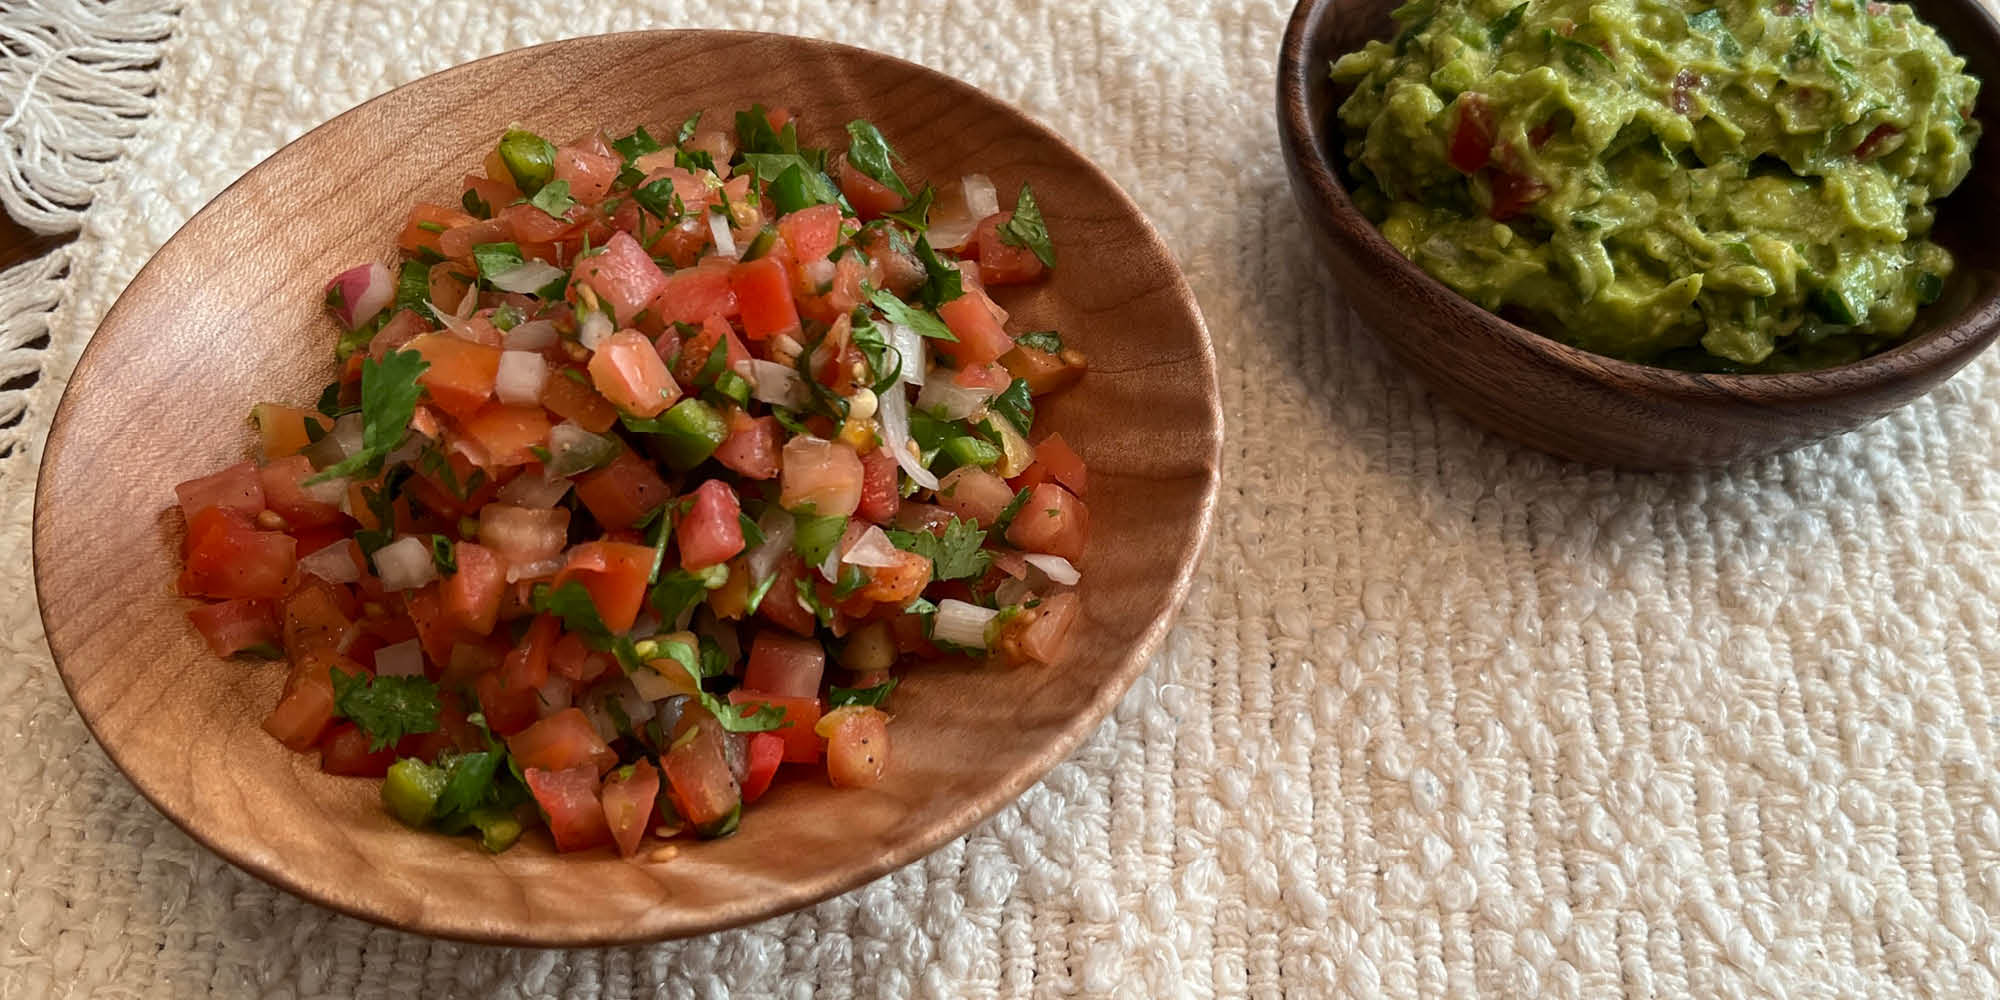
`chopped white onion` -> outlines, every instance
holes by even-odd
[[[969,388],[958,384],[949,372],[938,371],[932,373],[917,397],[916,404],[921,409],[940,413],[944,418],[951,420],[964,420],[981,411],[998,392],[993,388]]]
[[[1003,606],[1022,603],[1032,596],[1032,588],[1025,580],[1009,577],[998,584],[993,593],[994,601]]]
[[[528,260],[519,265],[494,275],[488,279],[494,287],[504,291],[522,294],[534,294],[565,274],[561,269],[540,260]]]
[[[415,433],[408,433],[401,444],[386,456],[385,463],[389,467],[412,464],[418,459],[431,443],[425,436]]]
[[[830,546],[826,555],[817,569],[822,578],[829,583],[838,584],[840,559],[839,545]]]
[[[1026,562],[1040,571],[1056,584],[1068,586],[1076,584],[1080,579],[1080,573],[1066,558],[1050,554],[1030,553],[1023,556]]]
[[[380,676],[415,677],[424,675],[424,659],[420,642],[413,638],[379,648],[375,654],[375,673]]]
[[[915,451],[910,437],[908,403],[903,385],[900,381],[879,396],[877,415],[885,445],[904,472],[922,488],[936,490],[939,484],[937,478],[924,467]]]
[[[301,488],[310,497],[318,502],[337,506],[347,499],[349,494],[350,480],[344,477],[335,477],[327,480],[315,482],[302,482]]]
[[[984,649],[987,645],[985,633],[987,626],[997,615],[997,611],[954,599],[947,598],[939,602],[932,630],[932,636],[936,640],[967,648]]]
[[[578,327],[578,338],[583,347],[594,352],[602,342],[616,332],[613,320],[603,312],[592,311],[585,314]]]
[[[762,581],[774,572],[778,564],[791,549],[796,527],[792,514],[773,504],[757,522],[765,541],[748,554],[747,563],[753,584]]]
[[[548,373],[548,366],[545,358],[539,353],[520,350],[505,350],[501,354],[495,380],[495,393],[500,402],[512,405],[538,404]]]
[[[901,360],[901,382],[922,387],[926,384],[927,348],[924,338],[912,328],[884,320],[879,326],[884,330],[888,344],[895,349]]]
[[[855,542],[841,557],[841,561],[854,566],[877,568],[897,565],[900,560],[899,551],[879,526],[871,526],[857,538]]]
[[[977,220],[982,221],[1000,211],[996,187],[989,177],[982,174],[970,174],[963,177],[961,183],[964,199],[970,213]]]
[[[537,690],[537,709],[538,718],[546,718],[570,707],[573,699],[573,682],[562,674],[551,672],[548,678]]]
[[[340,458],[344,459],[360,451],[363,445],[363,419],[359,412],[344,415],[336,420],[328,435],[335,443]]]
[[[357,582],[360,578],[359,568],[355,563],[348,540],[343,539],[323,547],[298,560],[299,569],[332,583],[344,584]]]
[[[794,409],[804,408],[811,402],[810,389],[796,370],[782,364],[753,358],[737,362],[734,370],[751,384],[753,398],[764,403]]]
[[[740,254],[730,229],[729,220],[724,216],[710,211],[706,216],[717,254],[726,258],[735,258]]]
[[[567,479],[540,474],[523,473],[510,480],[498,490],[497,499],[501,502],[528,509],[552,509],[569,493],[571,484]]]
[[[518,324],[503,333],[503,345],[507,350],[524,351],[539,351],[554,345],[558,339],[558,333],[554,324],[547,320],[533,320]]]
[[[663,662],[663,670],[681,675],[677,677],[665,675],[650,664],[645,664],[628,675],[637,695],[649,702],[655,702],[678,695],[687,694],[690,686],[690,680],[677,662],[670,659]]]
[[[509,583],[552,577],[564,567],[566,561],[562,558],[559,557],[527,563],[510,564],[506,578]]]
[[[375,567],[385,590],[393,592],[420,588],[438,577],[430,546],[414,536],[405,536],[376,551],[373,557]]]
[[[616,457],[619,446],[615,438],[593,433],[573,420],[551,427],[549,445],[550,459],[545,465],[551,476],[568,477],[597,466]]]
[[[651,700],[644,698],[630,679],[620,676],[599,683],[579,698],[579,706],[598,733],[609,744],[620,737],[617,717],[608,705],[615,704],[632,727],[641,726],[655,716],[657,709]]]

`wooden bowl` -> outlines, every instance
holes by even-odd
[[[1994,132],[2000,123],[2000,87],[1982,87],[1976,117],[1988,124],[1966,182],[1943,203],[1936,236],[1960,262],[1940,302],[1921,311],[1913,337],[1895,348],[1857,363],[1806,373],[1759,375],[1696,374],[1619,361],[1573,348],[1496,317],[1444,286],[1398,252],[1354,206],[1345,187],[1337,107],[1343,98],[1327,75],[1332,59],[1394,32],[1389,14],[1399,0],[1301,0],[1282,42],[1277,89],[1278,118],[1294,194],[1335,281],[1370,329],[1442,399],[1492,431],[1564,457],[1638,468],[1674,468],[1715,464],[1780,451],[1862,425],[1924,393],[1965,365],[2000,332],[2000,194],[2000,156]],[[1971,74],[2000,85],[2000,30],[1977,0],[1916,0],[1914,6],[1967,61]]]
[[[157,253],[108,314],[78,366],[53,425],[36,499],[35,562],[43,620],[65,684],[99,743],[145,796],[196,839],[253,874],[324,905],[380,924],[461,940],[542,946],[595,946],[700,934],[776,915],[861,885],[930,852],[1005,806],[1081,743],[1143,668],[1188,589],[1217,495],[1221,418],[1211,344],[1189,289],[1141,211],[1099,170],[1049,130],[976,88],[915,65],[852,47],[774,35],[678,30],[563,40],[478,61],[412,83],[345,113],[281,150],[218,196]],[[214,658],[186,622],[187,602],[171,594],[183,524],[172,507],[175,482],[243,459],[252,443],[244,418],[258,400],[308,402],[334,372],[319,290],[328,276],[358,261],[388,258],[410,202],[451,198],[511,121],[561,136],[640,123],[669,128],[695,108],[725,115],[759,101],[801,113],[808,141],[834,142],[852,117],[871,117],[923,177],[952,178],[980,169],[1010,192],[1031,180],[1062,256],[1051,283],[1001,298],[1025,329],[1058,328],[1090,357],[1091,371],[1075,390],[1046,402],[1041,416],[1090,462],[1094,539],[1084,560],[1082,635],[1070,661],[1053,670],[914,670],[896,695],[892,770],[874,790],[835,791],[816,773],[784,778],[726,840],[685,844],[670,863],[627,862],[606,849],[559,857],[541,832],[500,856],[484,855],[472,840],[406,830],[383,811],[374,780],[331,778],[260,731],[285,670]]]

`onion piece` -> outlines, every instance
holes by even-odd
[[[837,584],[839,576],[840,556],[839,548],[837,544],[829,548],[825,557],[817,569],[822,578],[832,584]]]
[[[429,546],[415,536],[405,536],[376,551],[373,557],[374,565],[386,591],[399,591],[416,589],[437,579],[438,575]]]
[[[561,556],[549,559],[519,564],[510,564],[506,578],[509,583],[515,583],[524,580],[533,580],[551,577],[560,571],[566,563]]]
[[[901,468],[915,483],[926,489],[936,490],[939,485],[937,478],[925,468],[919,459],[910,437],[908,403],[903,384],[900,380],[878,397],[877,419],[880,425],[885,446]]]
[[[537,690],[537,718],[547,718],[571,706],[573,695],[573,681],[559,673],[551,672],[548,678]]]
[[[1032,596],[1032,587],[1024,580],[1010,577],[1001,581],[995,589],[993,595],[995,601],[1003,606],[1023,603]]]
[[[558,341],[558,332],[554,324],[547,320],[531,320],[517,325],[502,333],[504,349],[516,351],[539,351],[552,346]]]
[[[997,615],[997,611],[954,599],[947,598],[939,602],[932,630],[932,637],[936,640],[965,648],[984,649],[988,646],[985,633],[988,625]]]
[[[495,379],[495,394],[500,402],[512,405],[525,405],[538,404],[549,372],[546,359],[539,353],[522,350],[506,350],[501,353]]]
[[[896,548],[879,526],[870,526],[841,557],[841,561],[850,565],[873,568],[894,566],[900,563],[900,550]]]
[[[924,338],[912,328],[885,320],[877,325],[884,330],[886,340],[897,352],[901,360],[901,382],[922,387],[926,384],[927,349]]]
[[[494,287],[504,291],[522,294],[534,294],[565,274],[563,270],[540,260],[526,260],[521,264],[491,276],[488,280]]]
[[[566,479],[550,476],[545,471],[540,474],[523,473],[510,480],[498,490],[496,500],[526,509],[552,509],[569,493],[572,484]]]
[[[381,647],[375,654],[375,673],[379,676],[414,677],[424,675],[424,659],[420,641],[414,638]]]
[[[588,350],[595,351],[602,342],[616,332],[614,323],[610,316],[598,311],[592,311],[585,314],[578,327],[578,341]]]
[[[1054,583],[1066,586],[1075,585],[1080,579],[1080,573],[1066,558],[1056,555],[1036,553],[1028,553],[1022,557],[1031,566],[1039,570]]]
[[[298,560],[298,569],[332,583],[344,584],[357,582],[360,578],[360,571],[354,560],[349,540],[343,539],[325,546]]]
[[[939,413],[947,420],[964,420],[983,410],[998,391],[991,388],[970,388],[959,385],[947,373],[933,373],[917,397],[916,404],[918,408]]]
[[[771,575],[787,553],[791,550],[797,523],[790,513],[773,504],[757,522],[765,541],[750,552],[746,560],[753,586]]]
[[[811,403],[810,389],[797,371],[784,365],[759,359],[745,359],[734,366],[735,372],[751,383],[753,399],[769,404],[799,410]]]
[[[558,477],[570,477],[612,461],[619,454],[620,444],[614,436],[595,434],[571,419],[551,428],[549,443],[550,456],[545,468],[548,475]]]
[[[378,261],[349,269],[330,280],[325,289],[327,300],[339,322],[348,330],[354,330],[367,323],[391,303],[396,292],[396,278],[389,269]]]
[[[316,501],[330,505],[337,506],[348,498],[351,481],[343,476],[308,484],[301,482],[301,489],[310,497]]]
[[[1000,212],[996,186],[986,175],[976,173],[963,176],[961,183],[963,197],[970,213],[976,220],[981,221]]]
[[[740,253],[730,229],[729,221],[725,216],[712,212],[707,212],[708,225],[718,255],[728,258],[736,258]]]

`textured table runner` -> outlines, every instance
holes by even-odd
[[[36,371],[33,387],[0,393],[0,610],[0,990],[5,996],[1061,996],[1990,996],[2000,991],[2000,767],[1993,672],[2000,626],[2000,356],[1872,428],[1789,456],[1696,476],[1633,475],[1570,465],[1502,443],[1440,408],[1359,330],[1311,257],[1277,154],[1272,69],[1286,8],[1271,0],[905,2],[285,3],[31,0],[0,6],[0,204],[40,229],[81,226],[77,242],[0,280],[0,381]],[[394,85],[484,54],[565,36],[665,25],[781,30],[872,46],[965,78],[1045,120],[1110,170],[1159,225],[1197,291],[1217,341],[1229,435],[1219,526],[1201,581],[1168,645],[1092,741],[1014,806],[934,856],[841,898],[733,933],[654,947],[582,952],[509,950],[427,941],[339,917],[269,888],[197,847],[140,799],[87,737],[50,664],[26,570],[33,475],[59,391],[96,322],[151,251],[232,178],[318,122]]]

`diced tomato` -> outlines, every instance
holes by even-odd
[[[503,168],[498,175],[489,177],[478,174],[466,174],[463,179],[463,190],[472,192],[484,205],[487,215],[497,215],[504,207],[521,198],[521,193],[512,180],[511,176]]]
[[[889,764],[888,715],[876,707],[848,706],[825,715],[817,728],[827,735],[827,763],[829,778],[833,786],[843,788],[868,787],[878,783]]]
[[[815,616],[799,602],[796,582],[809,571],[795,554],[787,554],[779,565],[776,578],[758,606],[757,613],[769,621],[803,636],[812,637],[816,624]]]
[[[500,214],[513,231],[525,257],[529,256],[527,249],[531,244],[549,244],[557,242],[573,234],[579,226],[586,210],[573,207],[566,216],[558,218],[531,204],[515,204],[501,210]]]
[[[837,205],[821,204],[797,211],[783,217],[778,223],[778,230],[798,262],[810,262],[826,258],[838,246],[842,217]]]
[[[902,614],[888,620],[899,653],[928,657],[937,655],[939,651],[929,638],[927,621],[922,615]]]
[[[786,442],[782,451],[782,465],[780,506],[795,511],[809,508],[818,516],[845,516],[853,514],[859,505],[863,483],[863,469],[859,455],[845,443],[828,441],[807,435],[799,435]]]
[[[350,644],[357,609],[345,587],[309,576],[300,586],[285,597],[277,610],[282,646],[295,660],[309,652],[340,653]]]
[[[1019,648],[1026,659],[1046,665],[1053,666],[1065,658],[1073,640],[1074,627],[1081,609],[1080,599],[1075,592],[1066,592],[1044,598],[1020,633]]]
[[[743,688],[779,697],[814,698],[819,692],[825,665],[825,651],[818,641],[766,630],[760,632],[753,641],[743,678]]]
[[[407,349],[417,351],[430,365],[419,377],[419,382],[426,388],[431,403],[460,419],[470,418],[492,397],[501,351],[496,348],[474,343],[444,334],[421,334],[408,342]]]
[[[266,462],[296,454],[312,443],[312,438],[306,429],[310,423],[323,432],[331,428],[332,420],[316,411],[273,403],[261,403],[252,408],[252,420],[258,429],[260,440],[260,451]]]
[[[216,655],[226,657],[254,647],[265,646],[277,650],[280,639],[277,619],[269,600],[232,600],[196,607],[187,612],[190,620]]]
[[[602,301],[612,307],[614,321],[621,327],[629,326],[637,315],[660,291],[666,282],[666,277],[641,245],[628,233],[614,233],[601,252],[577,261],[572,274],[572,284],[590,287]]]
[[[446,230],[476,221],[460,208],[418,202],[409,212],[405,225],[398,238],[398,247],[412,254],[425,249],[439,251],[439,228]]]
[[[1036,463],[1045,467],[1049,475],[1079,497],[1085,496],[1087,491],[1087,470],[1083,461],[1059,434],[1052,434],[1036,446]]]
[[[513,650],[508,652],[503,664],[501,679],[508,688],[540,688],[547,682],[550,672],[551,654],[561,633],[561,622],[550,615],[538,615]]]
[[[843,160],[837,172],[837,181],[843,194],[863,220],[871,220],[901,209],[906,203],[906,199],[887,186],[854,168],[851,164]]]
[[[597,541],[580,544],[571,550],[564,567],[555,578],[554,585],[559,587],[570,580],[576,580],[588,591],[604,624],[615,634],[631,629],[644,602],[655,551],[649,546],[617,542]]]
[[[774,416],[752,418],[745,411],[732,408],[727,413],[729,435],[715,453],[714,458],[725,467],[747,479],[764,480],[775,478],[780,472],[780,426]]]
[[[478,538],[481,544],[493,549],[515,567],[549,560],[560,554],[567,544],[570,511],[560,507],[549,509],[530,509],[499,503],[490,503],[480,509]]]
[[[1902,131],[1899,127],[1885,123],[1873,128],[1854,149],[1853,154],[1858,160],[1866,161],[1875,157],[1879,151],[1890,147],[1890,141],[1901,135]]]
[[[885,449],[877,448],[862,456],[863,480],[861,496],[856,509],[856,516],[877,524],[889,524],[902,500],[898,490],[898,466],[893,456]]]
[[[769,256],[737,264],[731,273],[730,284],[738,302],[744,334],[752,340],[763,341],[778,335],[796,333],[800,323],[788,276],[781,260]]]
[[[1026,551],[1059,555],[1075,563],[1083,555],[1088,533],[1088,512],[1082,501],[1055,483],[1044,483],[1036,486],[1008,529],[1006,537],[1009,542]]]
[[[1492,115],[1485,96],[1477,92],[1461,93],[1456,102],[1456,116],[1450,140],[1448,159],[1452,166],[1467,174],[1476,172],[1488,164],[1495,138]]]
[[[821,758],[826,741],[814,732],[814,727],[822,716],[823,706],[816,694],[804,696],[782,696],[747,688],[739,688],[730,692],[729,701],[733,706],[748,706],[767,705],[781,709],[785,715],[780,727],[769,731],[783,742],[783,761],[791,763],[817,763]]]
[[[951,358],[957,366],[983,365],[997,360],[1016,345],[989,308],[991,302],[982,291],[968,288],[963,295],[943,304],[937,311],[958,341],[930,341],[931,346],[941,354]]]
[[[433,763],[447,751],[456,751],[462,749],[451,734],[441,727],[433,731],[406,735],[391,747],[382,751],[389,755],[390,762],[400,758],[414,758]]]
[[[520,406],[493,403],[485,406],[462,424],[462,433],[485,453],[491,465],[498,467],[510,467],[528,464],[537,460],[533,448],[547,448],[551,423],[540,405]]]
[[[1061,355],[1017,345],[1001,357],[1000,362],[1012,377],[1026,380],[1031,394],[1037,396],[1061,390],[1074,383],[1084,372],[1081,356],[1071,352]],[[1074,365],[1064,358],[1077,359]]]
[[[221,507],[253,516],[266,508],[259,472],[255,464],[245,461],[210,475],[182,482],[174,488],[185,518],[191,525],[197,515],[211,507]]]
[[[694,493],[689,511],[675,524],[675,535],[684,570],[696,571],[726,562],[743,551],[745,545],[740,522],[741,509],[736,493],[724,481],[711,479],[703,482]]]
[[[1012,220],[1012,212],[1002,212],[983,220],[977,228],[974,241],[981,283],[987,286],[1031,283],[1040,279],[1046,267],[1029,248],[1009,244],[1000,236],[1000,228]]]
[[[509,685],[501,670],[478,675],[474,682],[474,690],[480,710],[483,714],[490,729],[501,737],[510,737],[535,724],[539,717],[537,692],[535,688]]]
[[[682,395],[649,338],[635,330],[621,330],[600,344],[588,363],[589,371],[596,389],[610,403],[627,414],[644,418],[654,417],[668,408]]]
[[[768,790],[783,759],[785,743],[780,737],[770,732],[762,732],[749,735],[746,747],[746,773],[741,788],[742,802],[747,805],[756,801]]]
[[[975,466],[963,466],[942,477],[936,497],[937,504],[955,516],[976,521],[982,527],[991,527],[1013,499],[1014,491],[1005,480],[991,472]]]
[[[471,221],[450,228],[438,236],[438,249],[444,257],[461,262],[471,262],[474,247],[483,244],[513,241],[513,233],[503,219],[493,218],[484,220]],[[513,199],[509,199],[496,203],[489,203],[496,211]]]
[[[612,832],[607,822],[599,792],[598,771],[588,764],[555,771],[534,767],[524,767],[523,776],[549,828],[558,850],[564,853],[613,844]]]
[[[630,530],[672,498],[672,491],[651,463],[631,450],[623,449],[611,463],[575,477],[575,494],[600,524],[609,529]]]
[[[372,739],[353,723],[344,722],[334,726],[326,733],[321,742],[321,767],[325,773],[344,776],[383,777],[397,758],[397,749],[393,744],[371,752],[369,748]]]
[[[605,743],[582,710],[572,707],[540,720],[507,739],[508,751],[525,767],[559,770],[589,763],[600,774],[617,765],[618,757]]]
[[[594,433],[605,434],[617,421],[617,410],[594,387],[585,371],[572,368],[553,370],[544,383],[540,402],[543,406],[559,417],[573,421]]]
[[[930,559],[919,554],[898,550],[895,564],[884,567],[872,567],[867,570],[868,581],[858,593],[858,597],[887,606],[901,608],[917,598],[931,581],[933,567]]]
[[[751,355],[734,333],[728,321],[720,316],[711,316],[701,324],[701,330],[685,343],[679,353],[679,361],[673,374],[682,386],[693,388],[718,343],[724,345],[723,371],[733,371],[739,363],[750,359]]]
[[[201,596],[222,599],[259,598],[274,599],[285,595],[296,567],[296,540],[281,533],[254,530],[242,513],[229,508],[211,506],[198,513],[188,529],[190,546],[178,584],[183,596]]]
[[[620,160],[616,156],[605,155],[575,146],[565,146],[558,149],[554,164],[554,178],[568,182],[571,197],[584,202],[597,202],[608,193],[621,167]]]
[[[690,268],[685,268],[668,277],[652,304],[654,312],[667,321],[698,325],[715,316],[727,318],[739,314],[740,308],[731,280],[734,263],[720,258],[709,258]]]
[[[630,857],[635,854],[652,817],[661,782],[659,774],[649,760],[641,759],[630,766],[613,772],[605,778],[601,793],[601,803],[611,833],[622,856]]]
[[[404,606],[425,655],[432,664],[441,666],[450,663],[453,649],[463,631],[444,611],[439,585],[433,583],[406,594]]]
[[[264,730],[293,751],[305,752],[318,742],[322,733],[333,720],[335,711],[333,689],[323,671],[319,676],[306,678],[284,695],[262,724]]]
[[[565,633],[558,637],[550,653],[550,671],[574,681],[588,682],[595,677],[590,665],[595,662],[593,654],[579,636],[573,633]]]
[[[323,502],[308,494],[301,484],[314,473],[311,462],[302,455],[293,455],[271,461],[259,471],[259,479],[266,507],[283,518],[289,529],[304,529],[344,523],[346,518],[337,505]]]
[[[1551,191],[1548,185],[1537,179],[1521,174],[1500,170],[1494,174],[1491,183],[1492,201],[1489,211],[1489,216],[1497,221],[1503,221],[1516,217]]]
[[[490,634],[495,626],[503,591],[506,587],[506,563],[497,553],[486,547],[472,542],[459,542],[453,547],[457,571],[442,579],[440,593],[446,613],[465,629],[482,636]]]
[[[676,811],[698,829],[721,823],[740,805],[740,791],[728,762],[724,744],[728,737],[719,721],[707,710],[696,704],[685,708],[675,725],[662,764]]]
[[[472,514],[493,500],[499,485],[459,450],[454,449],[446,453],[442,467],[423,463],[408,482],[407,488],[420,505],[452,521]]]
[[[466,266],[458,261],[444,261],[432,266],[428,274],[428,300],[437,308],[447,313],[455,314],[466,295],[472,292],[473,279]],[[489,323],[474,318],[450,335],[491,347],[498,347],[501,339],[497,330]]]

